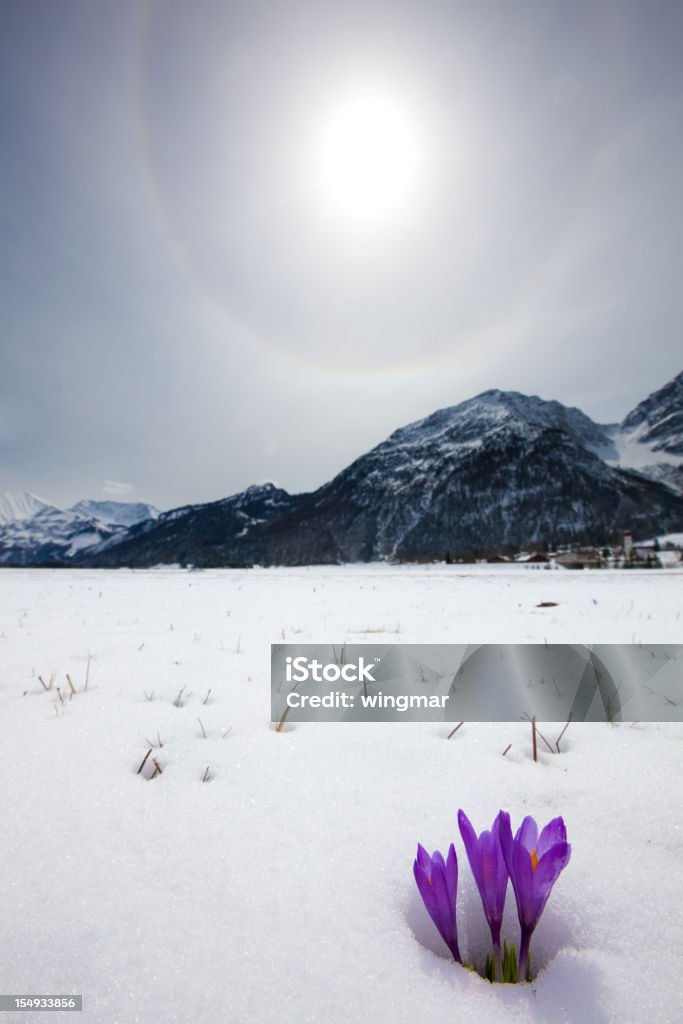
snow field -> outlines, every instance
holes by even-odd
[[[234,1023],[443,1024],[454,1021],[619,1022],[681,1021],[683,962],[683,831],[681,793],[683,726],[654,723],[571,725],[556,756],[540,745],[540,763],[532,762],[530,728],[524,723],[467,723],[448,741],[448,726],[431,724],[299,724],[277,734],[269,722],[270,642],[677,642],[681,634],[683,572],[550,572],[525,567],[355,567],[243,571],[4,571],[0,577],[0,992],[83,993],[82,1022]],[[464,807],[478,831],[489,826],[500,807],[510,811],[514,827],[529,812],[542,824],[558,813],[565,817],[573,858],[556,885],[532,942],[533,984],[495,987],[452,963],[420,901],[411,873],[416,843],[443,850],[454,840],[459,857],[459,923],[462,954],[480,964],[486,952],[487,929],[457,827],[457,808]],[[503,934],[517,942],[515,903],[509,890]],[[54,1014],[30,1013],[27,1022],[55,1021]],[[540,726],[554,740],[563,723]],[[135,774],[149,747],[158,740],[141,774]],[[149,781],[153,756],[163,772]]]

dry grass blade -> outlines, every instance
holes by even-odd
[[[525,711],[525,716],[532,725],[532,734],[534,753],[534,760],[537,761],[537,737],[540,737],[543,742],[544,742],[550,753],[555,753],[555,750],[540,731],[537,726],[535,717],[531,719]]]
[[[564,735],[570,724],[571,720],[571,714],[570,716],[561,732],[557,738],[555,742],[556,748],[558,753],[561,751],[559,745],[560,741]]]
[[[461,721],[454,727],[448,735],[447,739],[450,740],[452,737],[459,729],[464,723],[465,722]]]
[[[536,732],[537,734],[545,744],[548,749],[551,753],[555,753],[555,751],[551,745],[545,737],[536,726]]]
[[[287,705],[276,727],[275,731],[279,733],[283,731],[290,708],[291,706]]]
[[[49,691],[53,689],[56,678],[56,672],[53,671],[50,676],[49,682],[47,684],[44,680],[41,675],[37,676],[40,682],[44,689],[44,690]]]

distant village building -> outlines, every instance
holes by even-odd
[[[600,568],[602,564],[601,556],[597,549],[590,549],[588,550],[569,551],[559,552],[555,557],[555,562],[559,565],[565,568],[578,570],[594,568]]]
[[[631,531],[625,531],[622,544],[594,546],[590,545],[568,544],[549,551],[522,550],[513,555],[492,551],[484,561],[490,563],[522,565],[532,568],[556,569],[561,568],[581,570],[586,569],[642,569],[679,568],[683,566],[683,532],[641,541],[634,541]]]

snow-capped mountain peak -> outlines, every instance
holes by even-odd
[[[638,405],[622,422],[620,429],[623,433],[633,435],[637,432],[639,443],[650,445],[653,450],[683,456],[683,373],[681,373]]]
[[[51,509],[57,507],[29,492],[6,492],[0,495],[0,525],[29,519],[41,511],[47,509]]]
[[[443,408],[423,419],[396,430],[383,445],[388,446],[423,444],[427,441],[461,446],[471,444],[481,444],[484,438],[512,429],[519,435],[530,435],[546,429],[558,429],[570,434],[584,447],[604,457],[611,448],[610,428],[595,423],[578,408],[567,407],[556,401],[492,388],[455,406]]]
[[[20,493],[0,496],[0,564],[61,564],[67,562],[78,554],[94,547],[144,521],[156,519],[160,512],[149,504],[102,501],[80,501],[70,508],[63,509],[44,501],[29,493]]]
[[[140,502],[127,502],[92,500],[80,500],[68,510],[78,515],[95,518],[106,525],[129,527],[149,519],[157,519],[161,512],[155,507],[149,504]]]

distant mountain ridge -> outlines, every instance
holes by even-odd
[[[144,521],[158,518],[160,511],[155,507],[146,503],[138,502],[134,503],[115,501],[91,500],[80,500],[68,510],[79,515],[94,517],[106,524],[130,527]]]
[[[0,565],[16,565],[61,564],[70,562],[82,552],[124,533],[132,526],[146,519],[155,519],[160,513],[155,507],[147,504],[103,501],[81,501],[66,509],[61,509],[27,492],[11,492],[0,496]]]
[[[565,542],[605,543],[619,538],[626,528],[641,536],[683,529],[683,373],[641,402],[620,424],[597,424],[579,409],[515,392],[491,390],[403,427],[314,492],[293,496],[271,484],[255,486],[221,501],[171,510],[124,526],[107,519],[101,502],[80,502],[69,511],[83,520],[76,535],[51,556],[46,544],[39,548],[40,561],[87,566],[147,566],[176,563],[200,566],[335,563],[384,559],[425,559]],[[31,524],[49,527],[46,509],[21,522],[26,539],[7,538],[13,524],[0,528],[0,564],[37,564]]]
[[[28,492],[8,492],[0,495],[0,527],[5,524],[28,519],[42,510],[53,506],[34,495]]]

